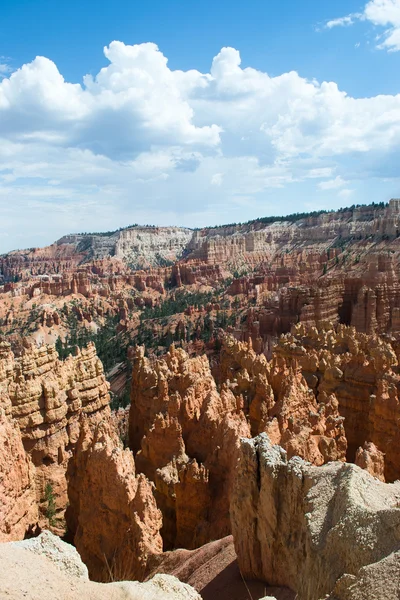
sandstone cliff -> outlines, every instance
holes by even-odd
[[[91,576],[97,580],[109,580],[111,572],[114,578],[140,578],[143,574],[148,555],[162,551],[162,542],[159,532],[162,520],[153,495],[152,486],[143,474],[136,477],[133,456],[129,450],[123,450],[114,421],[110,416],[108,385],[93,343],[63,361],[59,360],[54,347],[44,346],[39,348],[27,343],[20,357],[15,357],[7,343],[1,343],[0,348],[0,455],[0,541],[16,540],[33,533],[37,528],[49,527],[60,535],[65,533],[65,511],[68,505],[68,532],[88,566]]]
[[[6,412],[18,426],[23,446],[34,466],[34,476],[36,499],[39,510],[39,525],[50,525],[56,530],[62,532],[64,521],[64,513],[67,503],[67,490],[66,473],[67,465],[79,436],[79,419],[83,414],[94,423],[109,416],[109,403],[108,384],[105,379],[103,369],[93,345],[78,351],[64,362],[59,360],[54,347],[43,346],[39,348],[27,343],[20,357],[15,357],[5,341],[0,347],[0,376],[1,402]],[[49,501],[52,507],[49,513]]]
[[[317,468],[296,457],[288,461],[285,451],[281,447],[271,445],[267,435],[263,434],[254,439],[242,441],[240,458],[231,505],[232,528],[240,568],[245,577],[263,579],[271,584],[286,585],[297,592],[299,600],[317,600],[329,594],[338,600],[352,600],[380,598],[391,600],[398,598],[398,574],[400,539],[399,531],[400,515],[400,484],[384,484],[374,479],[366,472],[353,465],[333,463]],[[370,581],[374,572],[378,574],[379,586]],[[396,578],[389,579],[397,569]]]

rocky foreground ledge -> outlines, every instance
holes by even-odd
[[[199,594],[190,586],[181,582],[175,577],[168,575],[157,575],[146,583],[126,581],[104,584],[95,583],[89,580],[87,569],[74,547],[64,542],[47,530],[38,537],[30,540],[0,544],[0,599],[19,600],[23,598],[30,600],[76,600],[80,599],[91,600],[201,600]]]

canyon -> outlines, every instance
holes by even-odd
[[[0,258],[0,329],[15,345],[21,335],[39,343],[53,343],[66,340],[74,327],[93,336],[110,318],[126,338],[126,345],[139,337],[139,343],[157,337],[159,347],[184,336],[191,342],[197,342],[203,338],[205,314],[198,308],[206,308],[213,325],[218,326],[217,312],[224,315],[233,334],[242,341],[252,338],[253,346],[267,354],[279,335],[289,332],[292,325],[300,322],[315,325],[323,321],[355,326],[362,333],[396,334],[400,327],[399,248],[400,203],[392,199],[388,204],[353,207],[335,212],[288,216],[287,220],[267,218],[243,224],[196,230],[134,226],[105,234],[80,234],[65,236],[51,246],[11,252]],[[168,303],[184,296],[187,300],[184,309],[169,310],[167,323],[158,323],[150,314],[142,324],[143,309],[162,313]],[[201,306],[196,305],[195,294],[204,291],[210,299]]]
[[[0,547],[3,562],[16,570],[30,552],[64,586],[57,597],[66,597],[67,585],[112,597],[164,597],[244,600],[248,597],[311,600],[395,599],[400,588],[399,558],[400,400],[400,200],[392,200],[386,205],[381,204],[201,229],[132,226],[115,232],[67,235],[46,248],[10,252],[0,258]],[[62,570],[72,544],[76,548],[74,574]]]

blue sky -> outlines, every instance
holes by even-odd
[[[71,231],[111,229],[133,222],[195,226],[245,220],[253,217],[384,200],[400,195],[399,165],[400,137],[399,55],[400,45],[400,0],[343,1],[281,0],[280,4],[266,0],[160,1],[142,3],[131,1],[2,0],[0,16],[0,138],[0,251],[46,244]]]

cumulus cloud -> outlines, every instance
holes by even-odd
[[[364,14],[365,18],[377,25],[390,26],[400,26],[400,4],[399,0],[371,0],[365,5]]]
[[[298,210],[301,189],[309,200],[326,190],[343,199],[353,180],[372,171],[375,179],[379,178],[379,165],[394,164],[392,159],[400,150],[400,95],[381,95],[369,98],[352,98],[335,83],[311,81],[293,71],[272,77],[268,73],[250,67],[242,68],[239,50],[224,47],[212,61],[209,73],[169,69],[167,59],[154,43],[131,46],[115,41],[104,49],[107,64],[94,76],[84,76],[82,83],[68,83],[50,58],[37,57],[0,81],[0,198],[3,221],[17,234],[24,225],[28,231],[43,231],[42,243],[69,231],[118,227],[131,222],[156,222],[164,224],[202,225]]]
[[[326,24],[326,28],[330,29],[339,26],[346,26],[353,25],[357,20],[367,21],[376,26],[388,27],[379,38],[383,37],[383,42],[376,46],[380,49],[386,49],[389,51],[400,51],[400,0],[370,0],[365,6],[363,12],[359,13],[355,13],[342,17],[330,20]]]
[[[252,68],[241,68],[239,51],[226,47],[215,57],[209,75],[195,71],[170,71],[166,58],[155,45],[150,43],[128,46],[120,42],[113,42],[103,51],[110,63],[95,76],[85,76],[83,85],[66,82],[53,62],[43,57],[37,57],[32,63],[25,65],[0,83],[0,135],[11,142],[24,144],[39,143],[60,147],[75,147],[117,160],[132,160],[155,149],[156,157],[150,160],[159,160],[161,148],[190,148],[198,157],[226,149],[228,143],[233,154],[251,154],[250,150],[272,162],[277,153],[282,156],[294,156],[305,152],[315,155],[333,155],[351,151],[366,152],[374,146],[389,147],[400,142],[400,96],[381,96],[365,99],[352,99],[333,82],[308,81],[294,71],[274,77]]]
[[[207,146],[219,145],[221,128],[214,124],[198,127],[193,122],[193,110],[185,97],[186,90],[181,90],[167,64],[167,60],[154,44],[127,46],[120,42],[113,42],[103,50],[110,64],[102,69],[95,78],[86,75],[84,85],[67,83],[52,61],[44,57],[38,57],[29,64],[24,65],[0,84],[0,113],[3,118],[0,133],[12,141],[45,141],[87,148],[94,152],[110,156],[128,158],[154,144],[166,145],[175,144]]]

